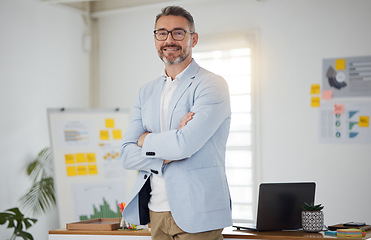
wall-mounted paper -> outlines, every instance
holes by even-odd
[[[358,126],[361,127],[369,127],[369,116],[360,116],[359,118],[359,122]]]
[[[334,107],[334,112],[332,113],[337,114],[342,114],[344,111],[344,104],[335,104]]]
[[[322,91],[329,90],[333,90],[333,98],[340,97],[356,97],[371,96],[371,56],[361,56],[359,57],[351,57],[339,58],[323,59],[322,82]]]
[[[322,93],[322,99],[331,99],[333,95],[333,90],[324,90]]]
[[[311,100],[311,107],[320,107],[320,97],[312,97]]]
[[[311,87],[310,94],[320,94],[320,84],[312,84]]]

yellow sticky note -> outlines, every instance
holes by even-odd
[[[91,163],[92,162],[96,162],[96,160],[95,153],[88,153],[86,154],[87,160],[87,162]]]
[[[361,116],[360,115],[359,120],[358,126],[361,127],[369,127],[369,116]]]
[[[94,175],[98,174],[98,172],[97,165],[89,165],[88,167],[88,171],[89,175]]]
[[[85,166],[77,166],[77,175],[87,175],[87,167]]]
[[[311,88],[310,94],[320,94],[320,84],[313,84],[312,83]]]
[[[68,164],[74,164],[75,163],[75,159],[73,154],[66,154],[65,157],[65,163]]]
[[[344,111],[344,104],[336,104],[334,105],[334,109],[333,113],[336,114],[342,114]]]
[[[113,135],[113,139],[122,139],[122,137],[121,130],[114,130],[112,131]]]
[[[105,130],[101,130],[100,133],[100,139],[103,140],[109,140],[109,131]]]
[[[76,176],[77,175],[76,168],[77,167],[68,167],[66,168],[67,172],[67,176]]]
[[[320,97],[312,97],[311,100],[311,107],[320,107]]]
[[[106,128],[114,128],[115,124],[114,123],[114,119],[107,119],[105,120]]]
[[[335,69],[338,70],[345,70],[346,66],[346,62],[345,59],[336,59],[335,62]]]
[[[85,154],[83,153],[77,153],[76,156],[76,161],[77,163],[81,163],[86,162]]]

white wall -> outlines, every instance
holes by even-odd
[[[0,0],[0,7],[0,134],[0,151],[1,155],[0,164],[0,211],[20,206],[19,199],[30,186],[29,178],[26,177],[25,168],[28,162],[32,161],[41,149],[50,145],[46,109],[58,107],[88,107],[89,99],[89,55],[83,51],[81,45],[83,33],[85,29],[83,20],[79,13],[52,5],[45,4],[38,0]],[[53,210],[49,214],[41,216],[35,216],[20,208],[27,216],[38,218],[38,222],[28,230],[38,240],[47,240],[48,230],[58,228],[57,211]],[[0,229],[0,239],[9,239],[12,232],[3,225]]]
[[[368,206],[371,198],[369,189],[371,164],[371,144],[361,144],[353,145],[319,144],[317,135],[318,123],[318,109],[310,108],[310,85],[316,83],[321,83],[322,59],[327,58],[371,55],[371,29],[368,25],[371,21],[371,1],[365,0],[278,0],[244,1],[240,0],[226,1],[197,1],[185,2],[181,4],[193,14],[200,37],[208,35],[240,31],[246,32],[255,31],[259,33],[258,92],[258,104],[260,113],[258,125],[260,131],[259,140],[261,181],[269,182],[292,181],[315,181],[317,185],[316,202],[325,205],[325,223],[329,225],[346,221],[365,221],[371,224],[371,210]],[[100,104],[104,107],[118,106],[131,109],[134,103],[140,86],[158,76],[163,66],[154,48],[152,33],[155,16],[162,7],[156,6],[128,10],[118,14],[99,17],[100,37],[101,75]]]

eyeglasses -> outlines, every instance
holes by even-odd
[[[185,37],[186,33],[188,32],[191,34],[195,33],[193,32],[187,31],[183,29],[175,29],[171,31],[165,30],[166,29],[163,29],[159,30],[155,30],[154,32],[155,38],[159,41],[165,41],[168,37],[169,33],[170,33],[173,39],[177,41],[182,41]]]

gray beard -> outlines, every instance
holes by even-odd
[[[186,56],[181,55],[179,56],[175,59],[171,61],[170,61],[167,59],[166,58],[163,54],[161,54],[160,59],[166,64],[171,65],[178,64],[186,60],[189,55],[188,53]]]
[[[160,52],[159,55],[160,59],[166,64],[171,65],[178,64],[184,61],[188,58],[191,53],[191,49],[188,53],[186,52],[185,51],[185,55],[181,54],[175,59],[171,61],[167,60],[163,53],[164,52]],[[190,40],[187,44],[186,48],[189,49],[190,49],[191,42]]]

